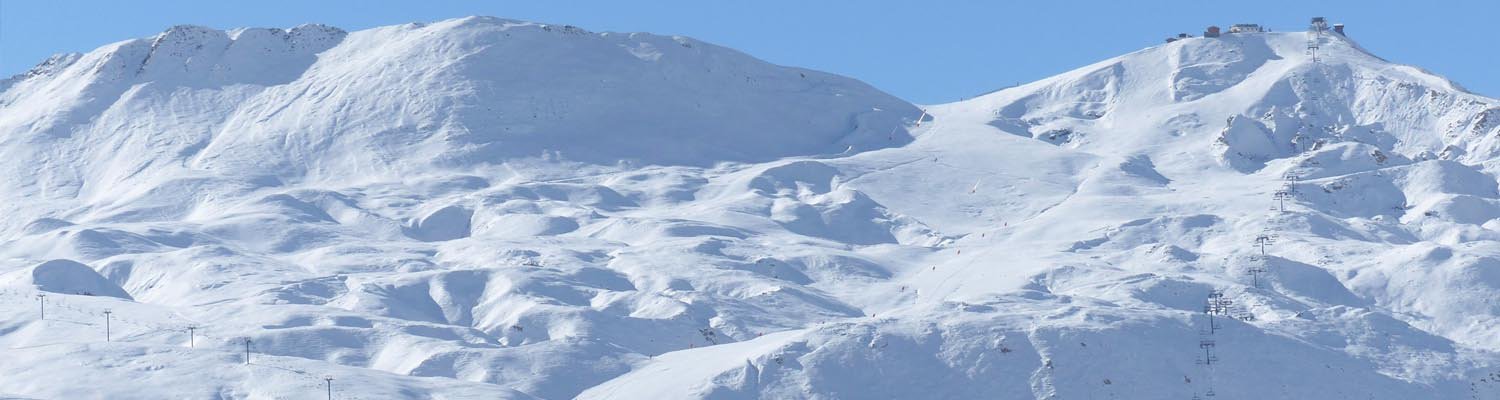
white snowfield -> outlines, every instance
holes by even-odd
[[[185,26],[81,54],[60,55],[0,85],[0,311],[0,399],[308,399],[370,399],[696,399],[807,398],[830,399],[1498,399],[1500,383],[1500,104],[1417,68],[1386,62],[1335,33],[1247,33],[1175,41],[967,101],[919,108],[847,77],[768,64],[732,50],[682,37],[590,32],[572,27],[478,17],[350,32],[323,26],[223,31]]]

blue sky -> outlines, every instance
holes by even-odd
[[[1322,16],[1348,25],[1349,35],[1373,52],[1392,61],[1413,64],[1444,75],[1481,94],[1500,97],[1500,37],[1493,16],[1500,12],[1500,2],[1492,0],[1408,2],[1381,0],[1351,1],[1103,1],[713,1],[467,1],[429,0],[404,2],[371,0],[138,1],[0,0],[0,76],[22,72],[51,54],[86,50],[128,38],[149,36],[177,24],[196,24],[219,28],[251,26],[288,27],[315,21],[352,30],[413,21],[429,21],[468,15],[484,15],[575,25],[595,31],[639,31],[686,35],[738,49],[771,62],[828,71],[858,78],[915,103],[939,103],[1053,75],[1076,67],[1159,43],[1165,36],[1178,32],[1199,33],[1204,25],[1255,22],[1283,31],[1304,29],[1309,16]]]

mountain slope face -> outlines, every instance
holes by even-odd
[[[35,397],[188,398],[276,398],[317,396],[330,376],[337,396],[364,398],[1186,398],[1209,396],[1299,399],[1491,398],[1500,395],[1497,320],[1500,316],[1500,193],[1495,178],[1500,101],[1479,97],[1425,71],[1382,61],[1341,36],[1295,33],[1233,34],[1156,46],[1034,83],[923,111],[851,79],[768,64],[727,49],[681,37],[589,32],[574,28],[483,17],[346,32],[322,26],[221,31],[190,27],[48,60],[31,72],[0,83],[0,165],[8,218],[0,224],[0,343],[15,362],[0,364],[0,394]],[[1212,315],[1203,312],[1210,293],[1223,294]],[[1316,60],[1305,51],[1309,38],[1320,44]]]

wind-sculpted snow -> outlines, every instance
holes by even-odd
[[[682,37],[590,32],[581,28],[477,17],[349,32],[322,26],[222,31],[188,26],[74,55],[60,55],[0,85],[0,205],[0,349],[0,398],[300,398],[322,396],[331,377],[336,398],[995,398],[1008,399],[1129,398],[1406,399],[1499,397],[1500,185],[1495,178],[1500,101],[1479,97],[1421,69],[1384,62],[1341,35],[1320,35],[1318,62],[1306,54],[1307,33],[1232,34],[1167,43],[968,101],[918,108],[849,78],[769,64],[725,48]]]
[[[1230,35],[1217,40],[1186,41],[1182,44],[1166,51],[1176,52],[1171,56],[1174,67],[1172,76],[1173,100],[1190,101],[1219,92],[1243,82],[1250,74],[1266,63],[1281,58],[1268,46],[1266,41],[1254,36]]]

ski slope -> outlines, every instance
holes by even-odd
[[[473,17],[348,32],[325,26],[221,31],[188,26],[49,60],[0,86],[0,187],[0,301],[0,398],[304,398],[323,395],[330,377],[335,398],[663,399],[698,398],[1305,399],[1499,398],[1500,187],[1495,178],[1500,104],[1418,68],[1387,62],[1336,33],[1240,33],[1166,43],[958,103],[917,107],[850,78],[772,64],[698,40],[638,33],[597,33],[569,26]]]

